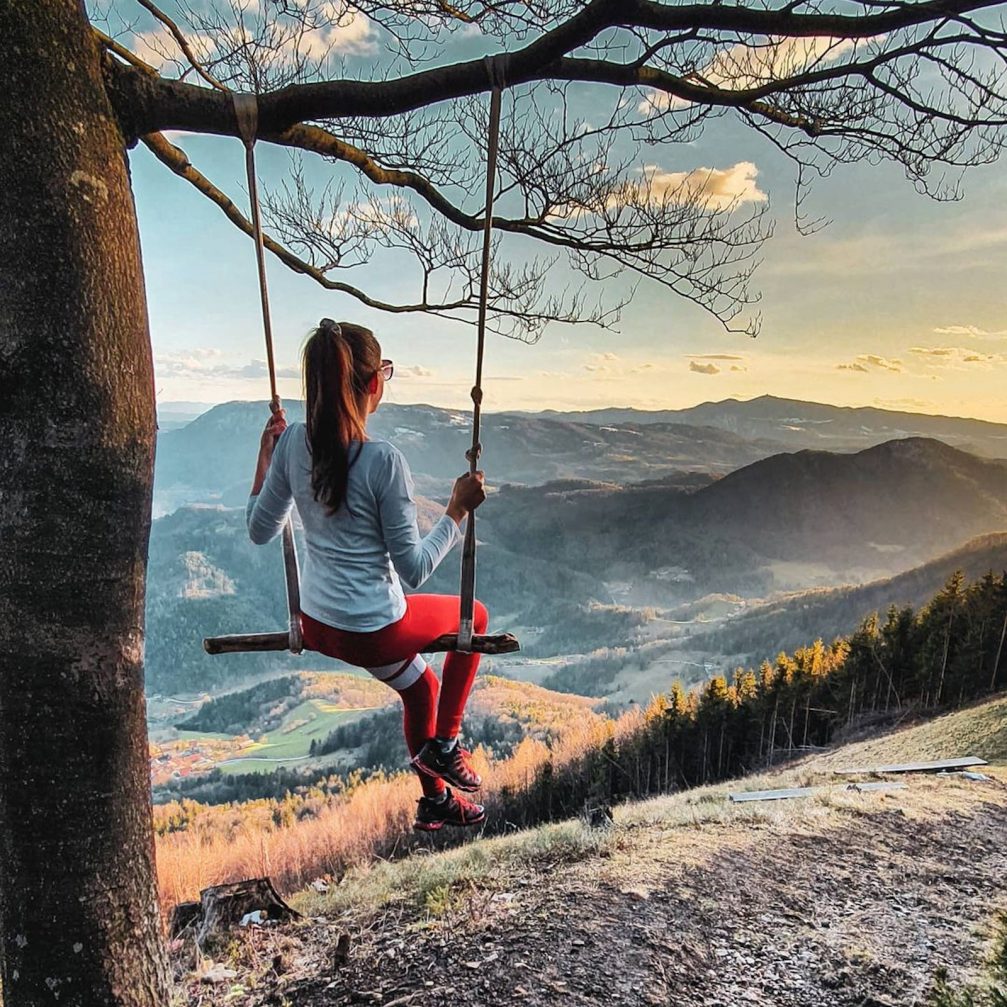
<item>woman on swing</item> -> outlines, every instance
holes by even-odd
[[[394,370],[371,331],[358,325],[323,319],[307,340],[303,353],[306,423],[287,424],[282,409],[273,414],[263,433],[246,517],[251,541],[262,545],[278,535],[295,503],[303,526],[307,550],[300,584],[304,647],[365,669],[398,692],[403,702],[405,740],[423,788],[413,828],[434,832],[445,825],[474,826],[485,821],[485,809],[453,791],[477,791],[482,783],[458,741],[463,713],[479,663],[479,654],[450,652],[444,661],[442,686],[419,653],[438,636],[459,631],[459,597],[442,595],[404,595],[401,584],[418,589],[460,539],[459,523],[486,498],[482,472],[457,479],[445,513],[424,538],[419,535],[411,474],[403,454],[389,442],[367,438],[366,420],[377,408]],[[477,600],[473,620],[475,634],[486,632],[488,610]]]

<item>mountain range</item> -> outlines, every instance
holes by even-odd
[[[677,423],[609,426],[506,414],[488,414],[481,426],[482,464],[494,484],[539,484],[556,479],[583,478],[624,483],[684,473],[684,484],[694,486],[783,449],[783,444],[760,439],[748,440],[727,430]],[[265,402],[234,402],[215,407],[181,428],[164,430],[159,434],[155,475],[155,514],[162,515],[186,503],[244,504],[268,407]],[[465,453],[471,444],[471,418],[467,413],[424,406],[383,405],[368,421],[370,435],[393,441],[407,457],[420,493],[447,494],[454,478],[467,468]],[[284,403],[289,421],[304,420],[303,401]]]
[[[539,485],[560,479],[584,479],[621,484],[679,476],[683,488],[698,488],[703,483],[770,456],[802,449],[854,452],[894,439],[925,436],[984,457],[1007,457],[1007,425],[950,417],[937,417],[875,409],[854,409],[765,397],[746,402],[730,400],[678,410],[651,412],[629,409],[612,409],[578,413],[499,413],[483,415],[481,464],[492,484]],[[163,407],[156,465],[154,511],[159,516],[187,503],[244,504],[254,462],[259,433],[269,411],[265,402],[233,402],[215,406],[179,428],[176,418],[187,413]],[[392,440],[405,452],[421,494],[445,496],[453,479],[463,470],[471,436],[471,416],[468,412],[421,405],[383,404],[368,422],[371,435]],[[286,403],[288,419],[303,419],[303,402],[292,400]]]
[[[480,510],[479,596],[490,606],[495,630],[517,630],[526,644],[521,660],[628,646],[661,628],[644,610],[673,608],[719,595],[758,601],[780,591],[798,591],[890,577],[937,558],[971,537],[1007,529],[1007,462],[979,458],[937,441],[915,438],[886,443],[851,455],[808,451],[773,456],[692,488],[679,476],[623,486],[606,482],[567,480],[536,487],[508,486],[492,494]],[[281,655],[236,655],[207,658],[199,645],[203,635],[280,628],[284,623],[282,574],[277,542],[262,550],[247,541],[242,510],[203,506],[181,509],[155,522],[151,539],[148,600],[148,677],[156,691],[204,688],[234,679],[304,665]],[[456,550],[421,589],[433,593],[457,592],[459,555]],[[423,524],[433,521],[442,505],[421,500]],[[832,632],[833,620],[818,630],[803,623],[803,637]],[[713,643],[736,653],[738,640]]]
[[[546,411],[527,414],[540,418],[579,423],[647,425],[657,423],[671,423],[706,426],[730,432],[749,440],[763,439],[779,443],[791,450],[806,448],[834,451],[853,451],[894,439],[909,437],[935,438],[975,454],[990,457],[1007,457],[1007,425],[970,418],[941,416],[868,407],[842,407],[765,395],[751,400],[741,401],[732,399],[705,403],[683,409],[650,411],[627,408],[611,408],[577,412]]]

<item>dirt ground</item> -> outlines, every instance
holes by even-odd
[[[255,955],[260,974],[254,989],[197,983],[187,1003],[310,1006],[353,1004],[403,1005],[666,1005],[670,1007],[886,1007],[918,1004],[941,965],[956,979],[975,978],[982,964],[984,927],[1007,898],[1007,773],[984,783],[957,778],[914,777],[908,791],[756,806],[750,816],[695,823],[663,822],[660,813],[627,818],[599,854],[573,864],[545,864],[505,886],[475,884],[435,919],[417,909],[305,923],[271,934]]]

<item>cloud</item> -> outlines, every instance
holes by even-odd
[[[838,364],[836,369],[867,373],[880,370],[895,373],[902,373],[904,368],[902,359],[888,358],[875,354],[860,354],[851,362]]]
[[[286,46],[284,51],[292,56],[298,54],[321,60],[333,53],[348,55],[374,55],[377,51],[376,27],[367,17],[339,3],[326,3],[324,13],[331,24],[305,34]]]
[[[223,369],[221,372],[223,376],[229,376],[252,379],[268,377],[268,366],[266,360],[254,359],[247,364],[241,367],[229,369]],[[276,368],[276,378],[290,378],[295,379],[301,376],[300,368],[292,366]]]
[[[967,369],[980,365],[986,369],[995,365],[1007,362],[1007,357],[1003,354],[978,352],[970,348],[941,346],[937,347],[918,347],[911,347],[910,352],[922,358],[928,367],[942,367],[950,369]]]
[[[711,353],[709,354],[687,354],[686,359],[690,360],[690,370],[698,373],[711,374],[718,373],[722,369],[710,364],[697,364],[701,361],[716,361],[731,362],[730,372],[747,372],[747,366],[743,366],[747,358],[743,355],[723,353]],[[710,370],[711,365],[714,369]]]
[[[321,62],[333,54],[348,56],[370,56],[378,52],[376,27],[372,21],[340,0],[328,0],[312,10],[312,19],[321,22],[316,29],[304,31],[290,28],[291,22],[269,15],[279,28],[275,34],[275,58],[295,65],[306,59]],[[189,65],[172,33],[160,22],[153,30],[134,32],[128,46],[139,57],[162,72],[173,64]],[[212,35],[187,30],[182,26],[185,39],[200,64],[205,64],[220,53],[221,47]],[[244,30],[252,37],[259,31],[270,33],[258,4],[250,4],[244,12],[250,21]],[[305,7],[308,0],[292,0],[293,7]]]
[[[769,80],[804,72],[821,65],[827,65],[854,51],[856,47],[854,40],[822,36],[771,39],[758,46],[737,44],[716,53],[702,69],[682,76],[694,85],[730,90],[741,90],[759,85]],[[663,91],[652,89],[647,91],[638,106],[638,112],[645,116],[692,104],[687,100],[672,96]]]
[[[758,168],[753,162],[743,161],[723,169],[703,167],[683,172],[667,172],[652,164],[642,168],[643,180],[630,182],[609,198],[609,208],[628,203],[640,204],[693,203],[720,210],[748,202],[765,202],[769,198],[757,185]]]
[[[127,45],[135,55],[158,70],[163,71],[171,64],[179,62],[187,66],[188,61],[171,32],[164,26],[159,24],[155,29],[149,31],[135,32]],[[185,32],[185,39],[197,60],[202,64],[212,57],[216,50],[215,40],[209,35],[196,32]]]
[[[395,365],[394,377],[413,378],[426,378],[433,377],[436,372],[420,365]]]
[[[1007,336],[1007,330],[988,330],[972,325],[951,325],[943,327],[937,327],[932,330],[936,334],[982,339],[993,338],[1001,338]]]
[[[583,366],[584,370],[594,373],[603,373],[612,374],[622,370],[621,359],[618,355],[612,352],[590,354]]]
[[[744,203],[762,203],[768,201],[768,195],[757,187],[758,168],[753,162],[744,161],[725,168],[703,167],[677,172],[666,171],[655,165],[646,165],[638,170],[638,177],[621,182],[602,195],[604,203],[594,198],[585,202],[573,202],[557,205],[549,214],[550,219],[557,222],[575,221],[585,216],[616,215],[626,208],[666,207],[675,205],[692,206],[715,211],[730,210]]]
[[[745,361],[746,357],[741,355],[727,354],[688,354],[686,359],[703,360]]]
[[[866,354],[858,356],[857,360],[868,364],[877,368],[894,372],[899,373],[903,371],[902,361],[898,359],[891,359],[873,354]]]
[[[216,349],[197,348],[176,353],[159,354],[155,359],[155,368],[159,381],[169,377],[212,381],[226,379],[266,380],[268,373],[267,361],[254,358],[242,366],[224,359],[222,352]],[[279,366],[276,371],[277,379],[300,379],[300,369],[295,366]]]

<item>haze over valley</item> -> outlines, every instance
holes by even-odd
[[[1007,426],[960,419],[831,407],[768,398],[709,404],[668,415],[616,409],[582,414],[495,414],[485,417],[484,462],[493,491],[480,512],[478,594],[490,608],[494,631],[515,631],[523,641],[520,655],[484,659],[485,673],[618,703],[643,702],[678,679],[689,685],[809,642],[851,632],[869,612],[926,601],[957,568],[973,577],[1007,568],[1007,463],[995,456]],[[200,645],[204,635],[277,629],[286,623],[279,543],[257,548],[247,540],[243,512],[265,403],[227,403],[160,435],[148,588],[147,678],[156,737],[189,737],[172,726],[199,706],[198,695],[239,690],[275,676],[340,674],[354,671],[313,655],[249,654],[208,657]],[[424,529],[440,515],[453,478],[462,470],[469,431],[467,414],[425,406],[388,406],[373,416],[370,431],[399,445],[413,468]],[[357,710],[322,690],[281,728],[288,735],[275,764],[312,764],[307,749]],[[459,556],[455,551],[421,590],[436,593],[457,592]],[[267,734],[254,717],[226,725],[234,735]],[[318,764],[347,766],[354,756],[336,751]],[[287,403],[290,418],[301,416],[301,403]]]

